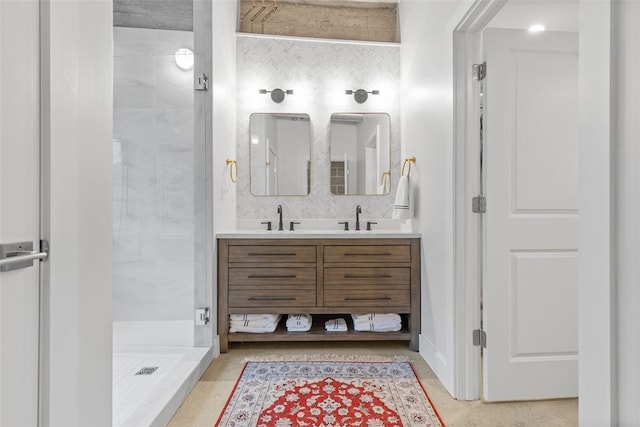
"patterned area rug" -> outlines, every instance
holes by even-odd
[[[445,427],[409,362],[399,362],[281,361],[267,362],[247,362],[233,392],[215,426],[242,427],[290,427],[298,426],[321,427],[343,427],[352,426],[375,427],[416,426]]]

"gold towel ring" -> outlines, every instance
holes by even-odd
[[[411,171],[411,164],[416,162],[416,157],[409,157],[404,160],[403,165],[401,171],[401,176],[404,176],[405,167],[408,163],[408,169],[407,176],[409,176]]]
[[[226,165],[230,165],[229,169],[229,173],[230,179],[232,183],[236,183],[237,182],[238,174],[238,168],[237,161],[235,160],[226,159]],[[234,174],[234,170],[235,168],[235,172]]]
[[[383,189],[385,188],[390,178],[391,171],[385,171],[382,173],[381,184],[380,184],[383,188]]]

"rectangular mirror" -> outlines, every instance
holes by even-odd
[[[331,172],[330,178],[331,192],[337,195],[379,195],[388,194],[390,190],[390,155],[391,151],[390,116],[386,113],[335,113],[331,115],[330,134]]]
[[[252,194],[257,196],[308,195],[310,188],[310,119],[307,114],[265,113],[253,113],[250,117],[250,190]]]

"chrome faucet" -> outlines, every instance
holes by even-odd
[[[360,230],[360,221],[359,216],[362,212],[361,206],[357,204],[356,209],[356,215],[355,230],[358,231]]]
[[[283,218],[282,220],[283,209],[281,205],[278,205],[277,208],[277,212],[279,216],[278,230],[281,231],[283,231]]]

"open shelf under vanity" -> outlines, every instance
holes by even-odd
[[[229,343],[236,342],[293,341],[323,341],[327,340],[334,341],[410,341],[411,335],[408,326],[408,315],[401,315],[402,321],[402,330],[395,332],[385,332],[355,331],[350,314],[334,314],[330,315],[322,314],[318,315],[312,315],[313,319],[312,325],[309,331],[304,332],[292,331],[288,331],[285,325],[287,316],[284,314],[275,331],[270,333],[245,333],[239,332],[233,333],[229,333],[227,337]],[[347,324],[348,331],[327,331],[325,328],[325,321],[337,318],[344,318]]]

